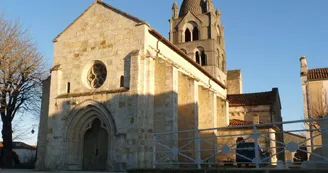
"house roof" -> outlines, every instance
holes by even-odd
[[[229,102],[229,106],[248,106],[265,105],[269,105],[273,104],[276,100],[276,92],[274,88],[272,91],[264,92],[253,93],[237,94],[232,94],[227,96]]]
[[[252,125],[253,123],[254,122],[241,120],[235,119],[231,119],[229,125],[229,127],[236,126],[237,126]]]
[[[229,119],[230,123],[229,123],[228,127],[235,127],[232,129],[231,130],[238,128],[245,129],[251,129],[254,127],[249,125],[253,125],[253,122],[251,121],[247,121],[235,119]],[[259,122],[260,125],[256,125],[257,127],[257,129],[268,129],[266,128],[281,129],[278,126],[274,125],[266,124],[262,122]]]
[[[319,68],[315,69],[309,69],[307,73],[307,79],[310,80],[319,80],[328,79],[328,68]]]

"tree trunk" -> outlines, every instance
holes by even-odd
[[[3,158],[2,156],[3,166],[5,168],[13,168],[13,164],[12,147],[12,125],[10,120],[3,120],[2,139],[3,137]]]

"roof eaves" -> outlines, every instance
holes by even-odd
[[[272,104],[229,104],[229,107],[233,107],[246,106],[269,106]]]

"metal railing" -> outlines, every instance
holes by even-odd
[[[328,135],[327,130],[328,118],[322,119],[302,120],[283,122],[278,122],[263,124],[257,124],[217,128],[191,130],[187,130],[175,132],[154,133],[153,160],[153,164],[154,168],[164,167],[187,168],[226,167],[231,167],[252,166],[257,168],[264,167],[303,166],[313,164],[321,164],[328,163],[328,155],[324,152],[328,147],[323,141],[327,141]],[[291,126],[293,130],[282,130],[282,127],[290,129]],[[307,128],[309,125],[315,128]]]

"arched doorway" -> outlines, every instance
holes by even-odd
[[[83,153],[83,169],[88,171],[95,170],[101,171],[106,170],[106,164],[108,152],[108,134],[106,130],[102,127],[101,122],[99,119],[95,119],[91,124],[91,128],[86,131],[83,142],[84,142]]]
[[[116,140],[115,135],[117,132],[115,122],[111,114],[102,104],[92,100],[88,100],[83,102],[78,105],[70,112],[67,123],[65,132],[67,132],[65,138],[67,142],[67,152],[68,156],[66,161],[69,170],[81,171],[86,169],[91,171],[96,170],[110,170],[113,166],[114,163],[113,152],[116,146],[114,145]],[[83,158],[90,157],[90,161]],[[97,164],[93,163],[97,161]],[[94,166],[88,166],[91,165],[96,165]]]

